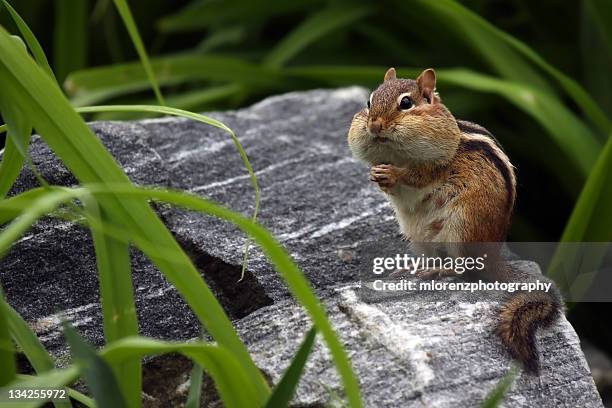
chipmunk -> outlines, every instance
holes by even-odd
[[[366,107],[354,116],[348,135],[349,147],[355,157],[371,165],[370,180],[378,184],[390,201],[403,235],[411,242],[465,243],[476,242],[499,242],[500,249],[509,228],[516,195],[516,180],[513,165],[492,136],[485,128],[473,123],[456,119],[442,102],[436,90],[436,77],[434,69],[425,69],[416,80],[397,78],[395,68],[390,68],[385,74],[383,83],[371,93]],[[522,362],[528,372],[539,374],[539,359],[535,341],[535,333],[538,327],[547,327],[558,317],[563,307],[560,296],[556,290],[548,292],[515,293],[501,306],[496,331],[512,356]],[[484,271],[488,280],[515,280],[521,276],[504,262],[499,262],[495,268],[488,268]],[[433,277],[426,273],[420,277]]]

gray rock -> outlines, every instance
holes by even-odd
[[[210,114],[235,130],[257,172],[262,194],[260,222],[270,229],[290,252],[329,309],[331,319],[346,345],[362,383],[363,395],[368,406],[474,406],[502,377],[512,363],[491,331],[497,302],[470,302],[441,298],[416,302],[405,298],[370,304],[358,298],[356,288],[365,246],[385,246],[402,243],[390,208],[381,193],[367,181],[367,168],[350,158],[345,138],[353,114],[363,105],[368,93],[359,87],[329,91],[312,91],[275,96],[240,111]],[[192,259],[233,320],[260,367],[275,381],[283,373],[309,324],[301,308],[295,305],[281,279],[259,250],[253,247],[245,280],[238,282],[245,236],[233,226],[209,217],[163,206],[157,210]],[[92,343],[101,346],[103,339],[95,259],[89,232],[61,221],[45,219],[37,223],[0,262],[0,278],[9,301],[35,329],[42,341],[58,357],[66,351],[58,326],[60,312],[64,313]],[[220,130],[189,120],[167,118],[128,123],[93,123],[92,128],[134,181],[140,184],[168,186],[192,191],[248,215],[252,212],[254,195],[248,175],[229,136]],[[539,335],[543,367],[540,379],[521,374],[509,394],[506,406],[602,406],[572,327],[564,318]],[[199,324],[176,291],[142,254],[133,250],[133,277],[141,334],[158,338],[187,339],[197,336]],[[330,399],[330,389],[341,394],[338,378],[325,348],[319,345],[309,362],[307,373],[300,385],[296,401],[302,403],[322,403]],[[46,179],[55,184],[74,185],[74,179],[39,138],[34,138],[30,150],[32,159]],[[31,172],[25,167],[11,194],[21,192],[37,185]]]
[[[479,405],[512,366],[492,329],[495,322],[495,303],[437,302],[414,302],[409,298],[373,304],[360,301],[358,285],[346,285],[334,288],[334,294],[325,299],[330,318],[349,353],[360,382],[365,405],[373,407],[471,407]],[[602,407],[587,364],[582,354],[578,337],[566,319],[560,320],[537,336],[541,354],[542,372],[540,378],[520,372],[507,395],[504,407],[536,406],[541,407]],[[302,308],[288,300],[257,311],[237,323],[238,331],[246,342],[257,365],[275,380],[279,379],[298,347],[309,321]],[[341,392],[340,381],[326,347],[319,341],[308,362],[297,392],[295,403],[308,404],[324,404],[331,400],[329,389]]]

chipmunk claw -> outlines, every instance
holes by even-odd
[[[400,175],[397,168],[391,165],[385,164],[380,164],[382,165],[373,166],[370,171],[370,181],[376,182],[382,190],[386,189],[391,188],[396,185],[399,180]]]

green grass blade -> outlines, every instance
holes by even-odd
[[[285,373],[273,391],[265,406],[266,408],[287,407],[290,403],[303,371],[309,355],[312,350],[316,336],[316,331],[313,327],[308,333]]]
[[[412,13],[420,13],[428,18],[429,23],[433,25],[444,25],[446,29],[457,34],[456,38],[470,47],[491,67],[502,76],[515,82],[523,82],[551,95],[555,92],[546,79],[528,62],[500,35],[501,31],[485,20],[464,6],[453,0],[441,0],[437,1],[417,0],[412,3],[398,2],[401,10]]]
[[[39,374],[54,369],[54,364],[51,357],[28,325],[18,313],[9,305],[5,303],[5,313],[11,333],[17,344],[25,354],[35,371]]]
[[[606,242],[612,240],[612,218],[609,211],[612,207],[612,135],[611,135],[593,168],[571,214],[561,238],[561,242]]]
[[[150,61],[157,79],[162,86],[174,85],[204,80],[226,82],[260,88],[275,90],[291,89],[300,85],[294,81],[290,81],[277,70],[272,68],[259,66],[237,58],[209,55],[180,55],[155,58]],[[72,96],[72,101],[75,106],[91,105],[110,98],[148,89],[149,85],[146,73],[140,63],[126,63],[102,67],[90,68],[72,73],[65,82],[64,86],[68,94]]]
[[[10,387],[14,389],[18,388],[23,389],[40,389],[61,388],[75,381],[79,374],[78,368],[72,366],[65,369],[57,369],[49,371],[37,376],[22,376],[10,384]],[[36,408],[41,406],[46,403],[46,400],[34,400],[30,401],[22,401],[10,404],[8,403],[3,404],[3,408]]]
[[[40,374],[53,370],[55,368],[52,358],[36,336],[32,330],[19,314],[9,305],[5,303],[6,316],[11,334],[16,343],[23,352],[35,371]],[[68,408],[73,405],[68,401],[58,401],[53,403],[56,408]]]
[[[133,289],[131,273],[131,262],[128,243],[117,240],[96,228],[96,224],[90,223],[96,258],[100,288],[100,296],[102,307],[105,338],[108,344],[122,338],[138,334],[138,322],[133,294]],[[116,366],[112,366],[113,372],[118,381],[129,406],[134,407],[140,406],[140,394],[142,386],[141,366],[139,360],[132,360]],[[87,213],[103,222],[106,217],[91,196],[83,200]]]
[[[88,18],[89,0],[81,0],[77,1],[69,0],[55,0],[54,48],[54,65],[56,74],[59,82],[62,83],[70,72],[83,68],[86,64],[87,56],[87,39],[89,24]]]
[[[240,21],[244,24],[259,25],[273,17],[291,13],[314,6],[320,5],[321,1],[305,0],[281,1],[272,0],[254,1],[248,0],[244,1],[229,1],[225,2],[207,1],[197,1],[191,2],[185,7],[174,14],[162,18],[158,24],[159,30],[165,33],[170,33],[200,30],[224,25],[231,22]]]
[[[316,297],[312,289],[288,254],[266,229],[239,214],[197,196],[185,193],[148,189],[139,189],[123,184],[117,185],[90,185],[85,189],[61,189],[58,193],[64,193],[63,200],[81,197],[88,194],[130,197],[130,196],[143,197],[165,201],[185,208],[210,214],[233,223],[251,236],[256,241],[284,279],[293,294],[309,313],[316,327],[322,334],[330,350],[343,381],[348,398],[352,407],[360,407],[361,403],[358,383],[354,374],[347,356],[340,341],[326,316],[325,310]],[[149,236],[140,233],[132,237],[139,248],[143,242],[148,243]],[[13,223],[0,236],[0,250],[2,249],[3,235],[12,228]],[[24,214],[30,212],[32,208],[41,208],[41,204],[33,203]],[[43,203],[47,203],[49,193],[38,199]],[[145,253],[149,252],[146,247],[141,247]],[[15,223],[22,219],[23,215],[14,222]],[[4,203],[0,203],[0,208]]]
[[[52,191],[47,191],[29,205],[26,211],[21,212],[18,218],[9,225],[5,227],[0,235],[0,257],[1,259],[8,249],[25,231],[29,229],[34,222],[43,215],[52,212],[59,204],[65,202],[74,195],[69,191],[54,190]],[[3,206],[8,200],[0,201],[0,206]],[[6,212],[2,211],[3,217]]]
[[[4,293],[0,287],[0,368],[0,387],[3,387],[12,382],[16,377],[16,363],[14,346],[11,338],[8,319],[8,306],[4,299]]]
[[[223,130],[229,134],[249,174],[251,183],[255,193],[255,200],[254,209],[252,215],[252,222],[256,221],[259,210],[261,198],[261,194],[255,173],[246,153],[234,132],[222,123],[216,120],[203,115],[174,108],[140,105],[110,105],[106,106],[99,106],[78,108],[77,111],[81,113],[102,112],[152,112],[169,115],[178,116],[195,120],[218,128]],[[250,241],[248,237],[245,243],[242,267],[241,280],[244,276],[248,261],[248,256]]]
[[[77,366],[83,379],[84,379],[97,405],[101,407],[112,407],[121,408],[128,407],[124,399],[117,380],[115,377],[111,368],[96,352],[91,345],[87,344],[70,324],[63,322],[64,335],[69,345],[73,361]]]
[[[518,371],[517,367],[513,366],[507,374],[502,378],[491,392],[487,396],[485,400],[481,406],[483,408],[494,408],[499,407],[505,397],[506,394],[512,385],[514,381]]]
[[[460,33],[459,37],[476,49],[483,58],[498,72],[504,77],[515,82],[525,83],[550,94],[551,90],[546,81],[527,62],[531,62],[554,78],[571,97],[577,105],[604,134],[608,134],[612,129],[612,122],[584,89],[575,81],[547,62],[527,45],[499,29],[464,6],[454,0],[443,0],[435,1],[417,0],[414,4],[440,18]]]
[[[4,198],[14,183],[21,171],[22,166],[25,161],[28,147],[31,136],[31,127],[26,117],[17,109],[13,106],[10,106],[3,112],[4,118],[7,123],[8,132],[4,151],[0,165],[0,199]]]
[[[129,7],[125,0],[113,0],[116,7],[123,21],[141,61],[153,90],[160,105],[165,105],[165,102],[149,60],[146,50],[141,38]]]
[[[282,40],[270,53],[264,61],[265,65],[276,67],[282,66],[289,60],[309,45],[319,39],[332,32],[357,21],[371,13],[372,9],[368,6],[358,6],[348,7],[344,4],[325,9],[310,16]]]
[[[210,201],[194,195],[180,192],[138,188],[120,185],[100,188],[90,184],[87,188],[92,194],[101,194],[106,191],[111,191],[115,194],[130,196],[143,196],[177,205],[192,210],[209,214],[233,223],[253,238],[282,277],[297,300],[305,307],[318,331],[321,333],[327,344],[343,382],[351,407],[361,407],[359,386],[345,350],[327,317],[325,309],[318,300],[308,282],[297,266],[286,251],[274,237],[263,227],[238,213],[232,211]],[[138,246],[141,240],[146,240],[147,236],[137,236],[134,240]]]
[[[95,408],[97,407],[94,400],[86,395],[82,393],[71,388],[68,388],[68,395],[73,399],[89,408]]]
[[[48,191],[40,188],[35,188],[27,191],[16,196],[0,200],[0,226],[18,217],[24,209],[28,207],[37,200],[46,195]]]
[[[84,183],[130,183],[128,178],[99,140],[69,104],[57,87],[23,52],[19,52],[17,46],[6,33],[0,30],[0,78],[5,87],[0,95],[0,111],[9,103],[14,104],[27,113],[35,129],[79,180]],[[99,199],[100,205],[117,224],[124,226],[133,233],[148,237],[154,245],[175,252],[178,262],[168,262],[154,250],[145,253],[181,294],[210,334],[221,344],[231,350],[258,386],[259,397],[262,404],[269,393],[268,387],[237,334],[223,309],[191,261],[156,214],[142,198],[120,199],[112,194]],[[14,235],[13,223],[0,236],[0,244],[10,244],[18,235]],[[28,223],[24,215],[14,222]]]
[[[580,48],[582,59],[583,80],[589,92],[605,110],[608,116],[612,115],[612,79],[609,74],[612,63],[612,29],[609,23],[612,19],[612,4],[605,0],[588,0],[581,2],[581,39]]]
[[[200,408],[201,392],[203,375],[203,371],[202,367],[198,364],[194,362],[194,365],[190,377],[190,383],[188,395],[186,403],[184,408]]]
[[[196,112],[214,108],[219,103],[230,100],[245,91],[245,88],[238,84],[231,84],[227,85],[213,86],[202,89],[198,89],[182,92],[178,94],[171,95],[166,98],[168,105],[178,109],[186,110]],[[122,112],[112,111],[93,114],[94,120],[128,120],[139,119],[163,115],[163,113],[151,112],[144,112],[124,111]],[[149,99],[141,102],[137,101],[133,103],[140,105],[147,105],[154,106],[157,101]]]
[[[19,30],[36,61],[42,69],[44,69],[51,78],[55,78],[53,71],[50,66],[43,50],[33,33],[25,22],[8,2],[7,0],[1,0],[3,5],[5,6]]]
[[[258,397],[254,379],[248,377],[234,356],[224,347],[197,342],[183,343],[165,342],[142,337],[133,337],[121,340],[110,345],[101,352],[105,360],[112,363],[134,358],[167,353],[178,352],[192,359],[196,363],[204,367],[214,381],[226,407],[234,407],[257,406]]]

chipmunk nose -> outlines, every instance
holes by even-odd
[[[369,131],[374,134],[378,134],[382,129],[383,125],[383,121],[382,118],[378,117],[378,118],[372,120],[372,119],[369,120],[368,127]]]

